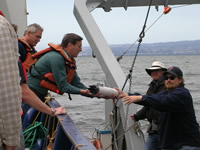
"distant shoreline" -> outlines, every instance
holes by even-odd
[[[156,43],[143,43],[140,48],[138,55],[145,56],[161,56],[170,55],[168,56],[175,55],[200,55],[200,40],[195,40],[191,41],[180,41],[174,42]],[[126,52],[125,56],[134,56],[137,48],[137,44],[131,46],[131,44],[111,44],[110,47],[115,56],[120,56]],[[89,47],[83,47],[83,51],[79,54],[82,56],[92,56],[92,51],[91,47],[87,46]]]
[[[138,56],[193,56],[198,55],[199,57],[200,53],[198,54],[161,54],[157,55],[149,54],[150,55],[144,54],[138,54]],[[79,55],[81,56],[77,56],[80,57],[92,57],[92,55]],[[124,55],[123,57],[131,56],[135,56],[133,55]],[[118,57],[118,55],[114,55],[117,57]]]

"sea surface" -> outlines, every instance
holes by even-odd
[[[144,95],[146,91],[151,80],[151,77],[146,73],[145,68],[149,68],[154,60],[158,60],[164,63],[167,68],[171,66],[177,66],[181,68],[183,72],[186,87],[190,90],[194,102],[194,106],[198,123],[200,124],[200,60],[200,55],[195,55],[189,56],[183,55],[185,56],[138,56],[135,64],[133,69],[132,90],[134,92],[138,92]],[[55,94],[55,98],[59,101],[62,106],[66,108],[68,113],[71,117],[76,125],[80,130],[83,134],[83,135],[89,139],[91,139],[96,127],[97,128],[104,129],[105,125],[104,123],[105,117],[104,112],[105,108],[104,103],[104,99],[93,98],[89,98],[78,95],[71,95],[73,100],[70,101],[67,94],[62,96],[56,95]],[[105,77],[103,71],[98,63],[97,59],[87,56],[89,57],[77,57],[77,71],[80,77],[82,82],[87,86],[99,83],[103,84]],[[133,56],[126,56],[119,62],[125,74],[127,76],[133,60]],[[147,121],[146,124],[143,120],[142,129],[145,133]],[[141,109],[140,105],[137,109]]]

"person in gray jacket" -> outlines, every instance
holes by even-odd
[[[131,116],[133,120],[137,121],[141,120],[146,119],[150,122],[149,123],[147,130],[148,136],[145,143],[144,150],[157,150],[159,149],[158,132],[158,123],[160,115],[160,112],[151,107],[147,106],[145,106],[135,114]],[[149,95],[160,93],[166,89],[164,84],[164,80],[163,73],[167,70],[162,62],[158,61],[154,61],[151,66],[150,68],[145,69],[148,75],[149,75],[152,77],[152,81],[150,82],[149,87],[146,94]]]

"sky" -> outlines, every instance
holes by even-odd
[[[89,46],[89,45],[73,13],[74,1],[72,0],[27,0],[28,21],[28,25],[33,23],[37,23],[41,25],[44,29],[43,35],[41,40],[35,49],[40,50],[46,48],[49,42],[60,43],[65,33],[75,33],[83,37],[83,46]],[[180,7],[174,6],[169,6],[173,8],[172,9],[169,14],[163,15],[145,34],[143,41],[143,43],[152,43],[169,42],[187,40],[200,40],[200,5],[188,5]],[[104,12],[101,8],[96,9],[91,13],[104,36],[108,44],[131,44],[135,42],[138,38],[144,24],[148,8],[149,7],[128,7],[128,10],[126,11],[122,8],[112,8],[112,11],[108,12]],[[162,15],[164,8],[163,6],[159,6],[159,11],[156,11],[155,7],[152,6],[150,12],[147,22],[146,29],[149,27]]]

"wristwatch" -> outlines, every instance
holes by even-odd
[[[55,116],[56,111],[55,108],[51,108],[52,114],[50,115]]]

